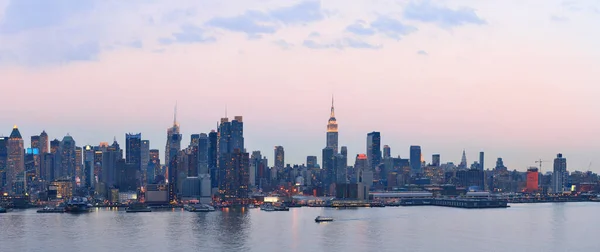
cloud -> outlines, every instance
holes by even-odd
[[[423,50],[419,50],[418,52],[417,50],[417,54],[423,56],[428,56],[428,53],[427,52]]]
[[[143,44],[141,40],[136,40],[130,43],[129,44],[130,47],[134,48],[138,48],[138,49],[143,47]]]
[[[551,21],[558,22],[565,22],[569,21],[569,18],[563,16],[551,15],[550,18]]]
[[[384,16],[380,16],[373,22],[372,22],[370,26],[379,32],[382,33],[391,38],[398,39],[413,32],[417,31],[417,28],[409,25],[404,24],[398,20],[388,17]]]
[[[49,27],[61,24],[78,15],[83,15],[93,9],[94,5],[93,1],[84,1],[56,0],[50,1],[28,0],[12,0],[8,5],[4,11],[4,16],[0,26],[0,33],[15,33],[42,28]]]
[[[229,17],[216,17],[209,20],[205,23],[206,25],[235,32],[242,32],[249,35],[262,34],[270,34],[274,33],[283,26],[301,24],[322,20],[324,17],[324,13],[321,9],[321,5],[319,1],[305,1],[292,6],[265,11],[255,11],[257,10],[247,11],[239,16]]]
[[[293,44],[290,43],[284,40],[280,39],[281,40],[277,40],[273,42],[274,44],[278,46],[282,49],[286,50],[291,49],[292,46],[293,48]]]
[[[312,32],[309,34],[309,38],[317,38],[321,36],[322,35],[318,32]]]
[[[348,32],[358,35],[363,35],[368,36],[373,35],[375,34],[375,30],[367,26],[369,25],[365,22],[361,20],[357,20],[354,24],[347,26],[345,30]]]
[[[341,50],[345,48],[364,49],[379,49],[383,47],[380,45],[373,45],[364,41],[359,39],[349,38],[343,38],[345,39],[336,40],[332,42],[318,42],[312,39],[307,39],[303,41],[303,46],[311,49],[337,49]]]
[[[199,43],[214,42],[216,39],[210,36],[207,36],[205,30],[199,27],[189,24],[181,26],[181,32],[176,32],[172,34],[176,42],[185,43]]]
[[[468,24],[476,24],[481,25],[487,22],[478,16],[473,9],[464,7],[454,10],[447,7],[431,5],[431,2],[427,0],[419,3],[412,2],[407,5],[404,10],[403,15],[406,19],[430,23],[435,23],[440,26],[448,28]]]

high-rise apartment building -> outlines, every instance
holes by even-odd
[[[560,152],[554,160],[553,172],[552,177],[552,189],[553,193],[563,193],[564,189],[567,184],[568,173],[567,170],[567,162],[566,160]]]

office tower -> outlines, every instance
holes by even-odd
[[[378,132],[372,132],[367,134],[367,158],[369,163],[372,170],[375,170],[376,168],[381,162],[382,155],[381,154],[381,148],[380,144],[381,142],[380,133]]]
[[[463,150],[462,154],[461,161],[458,167],[460,169],[467,169],[467,164],[468,166],[467,162],[465,150]]]
[[[391,150],[390,146],[386,145],[384,145],[383,150],[383,158],[391,158]]]
[[[208,135],[208,165],[211,177],[211,184],[212,188],[217,188],[218,186],[218,169],[217,165],[218,161],[218,133],[214,130],[212,130]]]
[[[77,147],[76,145],[75,152],[75,180],[83,181],[82,161],[83,159],[83,151],[81,147]]]
[[[317,158],[317,156],[307,156],[307,159],[306,164],[307,168],[316,168],[318,163]]]
[[[245,152],[244,142],[243,131],[243,117],[241,116],[235,116],[231,123],[231,138],[230,142],[231,146],[229,149],[230,152],[232,152],[236,149],[238,149],[242,152]]]
[[[482,150],[479,154],[479,165],[481,170],[485,170],[484,161],[484,153]]]
[[[331,148],[333,149],[334,153],[338,153],[338,127],[334,111],[334,105],[333,96],[332,99],[332,103],[331,108],[330,117],[328,121],[326,139],[326,147]]]
[[[43,177],[42,179],[45,181],[50,182],[54,180],[55,180],[55,170],[56,164],[55,160],[56,154],[48,153],[44,153],[41,157],[42,166],[43,168],[43,172],[41,172]]]
[[[38,180],[42,178],[41,170],[42,170],[41,166],[42,164],[40,154],[41,147],[40,136],[34,136],[31,136],[31,148],[32,152],[33,164],[35,172],[35,176]]]
[[[59,154],[58,157],[61,164],[57,167],[58,172],[58,176],[55,177],[58,179],[67,179],[72,181],[75,180],[75,174],[77,161],[76,160],[76,144],[74,140],[71,136],[67,134],[60,143],[58,150]]]
[[[282,170],[285,166],[284,152],[284,148],[281,146],[275,146],[274,151],[274,168],[278,171]]]
[[[139,169],[138,163],[127,163],[126,160],[121,158],[121,159],[117,160],[116,167],[116,188],[118,188],[120,192],[137,191],[138,185],[136,175]]]
[[[128,133],[126,135],[126,163],[136,165],[140,170],[141,168],[141,144],[142,140],[141,137],[141,133],[136,134]]]
[[[335,174],[336,179],[335,183],[338,184],[344,184],[348,183],[347,172],[347,161],[345,157],[343,155],[339,154],[335,154],[334,157],[333,162],[334,160]]]
[[[210,177],[209,164],[209,138],[207,134],[203,133],[199,135],[198,144],[198,175],[205,174]]]
[[[325,177],[323,181],[325,192],[329,192],[329,187],[336,181],[336,177],[335,175],[336,173],[334,161],[335,150],[331,147],[327,147],[322,150],[322,169],[323,169],[325,173]]]
[[[121,150],[119,146],[116,141],[110,146],[106,147],[102,154],[101,175],[99,182],[103,183],[107,188],[117,185],[117,162],[122,159],[122,154]]]
[[[38,148],[40,149],[40,154],[48,153],[49,151],[49,142],[47,133],[44,131],[42,131],[42,133],[40,135]]]
[[[219,175],[224,178],[219,180],[219,192],[226,201],[230,201],[239,202],[239,200],[243,200],[248,198],[249,182],[249,164],[250,162],[248,153],[241,152],[239,149],[235,149],[233,153],[225,153],[222,157],[221,161],[224,169],[220,170],[221,174]]]
[[[263,172],[259,174],[259,170],[261,166],[262,160],[262,156],[260,151],[253,151],[250,158],[250,164],[249,177],[250,185],[251,187],[255,187],[260,184],[260,178],[262,178],[258,175],[264,175],[264,171],[261,171]]]
[[[344,157],[346,164],[347,162],[348,152],[347,147],[348,146],[341,146],[340,150],[340,154]]]
[[[441,162],[440,158],[440,154],[433,154],[432,157],[432,166],[439,167]]]
[[[83,155],[83,169],[81,181],[82,186],[90,190],[94,187],[95,178],[94,174],[95,160],[96,156],[95,155],[95,148],[89,145],[85,145],[87,146],[84,146]]]
[[[567,164],[566,160],[560,152],[554,160],[553,172],[552,177],[552,189],[554,193],[563,193],[564,189],[567,184],[567,176],[568,178],[567,169]]]
[[[362,183],[367,189],[370,188],[373,184],[373,172],[370,168],[370,165],[366,154],[357,154],[355,161],[354,168],[356,172],[357,179],[357,183]],[[366,195],[367,195],[368,198],[368,192]]]
[[[411,174],[414,175],[418,176],[422,174],[421,163],[421,147],[419,146],[410,146],[410,160]]]
[[[25,170],[24,143],[20,133],[17,126],[15,125],[8,139],[7,150],[6,182],[8,191],[14,194],[19,191],[17,183],[17,177],[23,174]]]
[[[526,180],[526,190],[527,192],[532,193],[538,191],[539,179],[539,177],[538,168],[534,167],[530,167],[527,171]]]
[[[140,171],[145,171],[145,169],[149,163],[150,159],[150,144],[149,140],[143,140],[141,141],[140,154],[141,158],[140,159],[141,162]]]
[[[149,163],[146,172],[146,179],[148,184],[155,184],[155,181],[156,175],[164,175],[160,173],[160,167],[161,165],[159,157],[159,150],[157,149],[151,149],[153,150],[149,150]]]
[[[170,166],[171,162],[171,158],[172,154],[176,156],[178,152],[181,148],[180,144],[181,140],[180,127],[176,120],[177,110],[176,106],[175,108],[173,126],[167,129],[167,140],[165,150],[165,164],[166,166]],[[171,153],[171,150],[177,150],[177,152]]]
[[[190,146],[198,146],[200,137],[200,134],[191,134],[190,139]]]
[[[50,153],[55,154],[59,152],[58,150],[60,147],[60,141],[57,139],[55,139],[50,142]]]
[[[4,191],[6,184],[7,161],[8,155],[8,137],[0,137],[0,191]]]

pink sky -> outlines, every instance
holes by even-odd
[[[159,3],[155,5],[104,3],[63,10],[64,17],[39,17],[50,19],[25,25],[13,16],[29,9],[11,8],[10,1],[0,0],[0,72],[0,86],[5,93],[0,108],[0,127],[7,136],[15,123],[26,138],[45,129],[52,138],[60,138],[69,132],[80,145],[111,141],[114,135],[124,145],[125,132],[142,132],[143,138],[151,140],[151,148],[164,149],[167,127],[171,126],[174,104],[178,102],[178,117],[186,146],[191,134],[211,131],[227,108],[229,117],[244,115],[247,151],[260,150],[272,161],[274,145],[284,145],[287,163],[304,163],[307,155],[319,155],[324,145],[331,94],[335,95],[340,145],[347,145],[351,156],[365,152],[366,133],[380,130],[383,144],[391,145],[393,156],[408,157],[409,145],[421,145],[427,161],[433,153],[441,153],[443,162],[459,162],[462,150],[466,149],[469,163],[475,161],[480,150],[486,151],[486,168],[492,168],[497,157],[503,157],[509,169],[524,170],[538,159],[551,160],[561,151],[567,157],[569,170],[590,170],[600,171],[600,160],[595,159],[600,146],[594,137],[600,134],[599,103],[595,97],[600,94],[600,37],[593,32],[600,21],[599,7],[592,1],[542,1],[526,6],[514,1],[431,1],[419,2],[357,1],[352,6],[340,1],[323,1],[304,6],[302,1],[262,1],[258,4],[236,1],[221,3],[186,1],[170,5]],[[353,24],[365,24],[365,33],[351,32],[346,28]],[[415,30],[400,30],[397,25],[377,21],[392,19]],[[247,9],[262,13],[258,21],[250,19]],[[202,32],[190,33],[183,25],[192,25]],[[267,28],[244,25],[252,21]],[[319,47],[305,43],[307,39],[317,43]],[[281,13],[301,20],[279,17]],[[89,43],[99,47],[77,47]],[[115,13],[109,19],[104,13]]]

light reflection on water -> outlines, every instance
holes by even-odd
[[[319,208],[293,208],[288,212],[265,212],[258,209],[232,209],[207,213],[191,213],[180,210],[162,210],[149,213],[131,213],[103,208],[87,214],[38,214],[33,210],[16,210],[0,215],[0,251],[198,251],[399,251],[598,251],[595,235],[600,228],[600,219],[596,217],[600,210],[600,203],[557,203],[553,204],[514,204],[509,209],[461,209],[426,206],[420,207],[395,207],[340,210]],[[332,216],[337,220],[330,223],[315,223],[314,218],[319,215]]]

